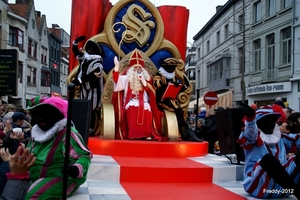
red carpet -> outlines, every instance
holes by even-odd
[[[187,157],[207,156],[208,146],[208,142],[162,142],[134,140],[104,140],[97,137],[90,137],[88,143],[89,148],[95,154],[112,156],[120,166],[120,182],[132,200],[158,200],[162,199],[183,200],[195,199],[200,200],[218,200],[220,199],[225,200],[246,199],[212,183],[213,172],[213,168],[208,166],[188,159]]]
[[[212,183],[212,178],[213,168],[190,160],[185,158],[146,158],[124,157],[116,157],[112,157],[118,162],[121,167],[120,182],[141,182],[164,183],[201,183],[205,182]]]
[[[120,182],[132,200],[242,200],[247,198],[242,197],[211,183],[168,183],[146,183]]]

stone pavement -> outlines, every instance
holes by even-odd
[[[80,187],[76,194],[68,199],[71,200],[97,200],[101,199],[112,200],[129,200],[131,199],[122,186],[119,181],[120,171],[120,167],[118,163],[110,156],[94,155],[90,169],[87,177],[87,181]],[[242,186],[243,172],[244,168],[242,164],[238,165],[231,164],[228,159],[222,156],[218,156],[210,154],[204,156],[188,158],[196,162],[200,162],[209,166],[213,167],[213,183],[220,186],[249,200],[253,200],[257,199],[248,195],[244,190]],[[297,199],[292,195],[288,198],[284,198],[283,200],[292,200]]]

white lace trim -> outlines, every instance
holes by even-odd
[[[90,60],[97,59],[101,59],[103,58],[99,55],[92,54],[88,54],[86,51],[83,56],[83,59]]]
[[[175,76],[175,71],[171,73],[167,72],[162,66],[161,68],[160,66],[159,71],[166,79],[173,79]]]
[[[281,138],[281,134],[279,126],[276,123],[274,130],[273,129],[273,134],[267,134],[263,133],[260,129],[260,136],[263,142],[265,142],[267,145],[272,146],[276,145],[280,140]]]
[[[56,133],[64,129],[65,126],[66,128],[67,121],[66,117],[65,119],[63,119],[54,124],[54,126],[48,130],[46,131],[42,131],[44,130],[40,129],[38,125],[33,126],[32,131],[32,137],[36,142],[43,143],[49,140],[54,137]]]

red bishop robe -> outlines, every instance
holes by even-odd
[[[155,91],[152,85],[151,86],[152,81],[147,82],[147,86],[143,87],[143,91],[140,91],[139,94],[133,94],[126,79],[122,84],[118,83],[120,77],[123,79],[125,75],[121,75],[117,72],[113,72],[113,78],[115,83],[115,88],[116,90],[113,95],[112,102],[114,106],[115,113],[116,119],[116,130],[115,134],[117,139],[136,139],[148,137],[152,136],[154,140],[163,141],[167,139],[161,136],[161,117],[162,113],[158,110],[155,99]]]

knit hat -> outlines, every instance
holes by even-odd
[[[65,100],[58,97],[50,97],[48,98],[47,98],[43,101],[32,107],[28,108],[27,109],[32,112],[41,111],[42,111],[44,106],[49,106],[49,105],[58,110],[63,114],[64,118],[67,118],[68,102]]]
[[[16,122],[18,120],[24,120],[25,118],[25,114],[21,112],[14,112],[14,114],[12,116],[13,122]]]
[[[278,118],[282,116],[281,115],[279,112],[275,112],[273,108],[274,107],[267,105],[269,106],[264,106],[256,111],[256,121],[257,121],[263,118],[264,117],[272,115],[276,115]]]
[[[27,102],[27,110],[33,109],[35,107],[39,104],[45,101],[48,97],[46,96],[38,96],[34,98],[33,98]]]

